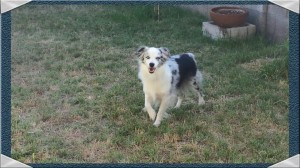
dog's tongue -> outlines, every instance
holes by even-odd
[[[151,67],[149,69],[150,74],[151,72],[152,74],[155,70],[155,68]]]

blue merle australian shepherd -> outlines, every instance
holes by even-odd
[[[177,102],[175,108],[181,107],[180,106],[185,93],[189,87],[190,88],[199,95],[198,104],[202,106],[205,102],[203,98],[201,85],[202,81],[202,76],[201,72],[197,69],[195,57],[192,53],[187,53],[178,55],[170,56],[170,53],[168,49],[163,47],[159,48],[152,47],[142,46],[136,52],[139,58],[139,69],[138,78],[142,81],[144,94],[145,94],[145,106],[143,110],[148,112],[150,119],[154,121],[154,126],[159,126],[163,118],[167,117],[169,115],[165,112],[171,104],[172,97],[177,97]],[[152,106],[159,103],[159,108],[157,114]]]

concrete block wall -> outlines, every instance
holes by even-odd
[[[266,35],[269,39],[273,41],[277,41],[281,42],[287,39],[288,39],[289,33],[289,11],[279,6],[275,5],[268,5],[268,11],[266,27]]]
[[[266,4],[268,5],[237,5],[240,7],[245,8],[249,11],[249,15],[247,19],[247,22],[256,25],[257,33],[259,33],[263,35],[272,42],[281,43],[287,40],[289,35],[289,11],[286,9],[276,5],[270,4]],[[210,10],[215,7],[219,6],[223,6],[221,5],[183,5],[182,7],[189,10],[200,13],[201,14],[206,17],[210,20]],[[231,6],[229,5],[222,5],[225,6]]]

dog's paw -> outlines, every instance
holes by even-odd
[[[203,99],[199,99],[198,104],[199,105],[204,105],[205,104],[205,100],[202,98]]]
[[[147,112],[146,107],[145,107],[140,111],[144,112]]]
[[[200,105],[200,106],[205,104],[205,101],[201,101],[203,102],[199,102],[198,105]]]
[[[180,108],[180,105],[177,105],[173,108],[177,109]]]
[[[153,111],[154,112],[150,112],[148,113],[151,120],[154,121],[156,116],[156,113]]]
[[[205,104],[205,101],[202,101],[197,104],[200,106]]]
[[[153,125],[156,127],[158,127],[159,126],[161,122],[156,120]]]

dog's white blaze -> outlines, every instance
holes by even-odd
[[[161,55],[160,51],[155,48],[152,47],[148,49],[148,55],[150,58],[151,59],[146,59],[145,62],[148,67],[149,68],[150,68],[149,64],[152,63],[154,64],[154,68],[157,68],[159,63],[159,62],[156,58],[156,57],[160,57]]]

